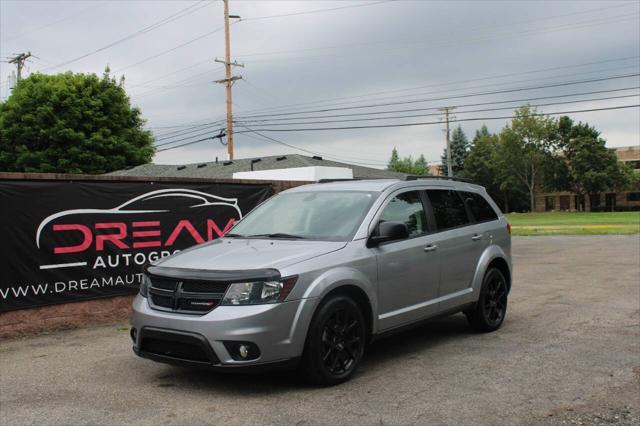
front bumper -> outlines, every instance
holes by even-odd
[[[219,306],[203,316],[172,313],[151,309],[147,300],[139,295],[134,300],[130,321],[132,328],[136,330],[133,350],[137,355],[161,362],[219,369],[229,369],[234,370],[243,367],[277,364],[301,357],[308,327],[315,307],[316,299],[301,299],[282,303],[244,306]],[[227,350],[224,341],[237,341],[250,342],[258,346],[261,355],[250,361],[242,361],[234,360]],[[159,339],[174,343],[179,350],[173,351],[150,350],[149,341],[143,339]],[[192,348],[193,352],[183,352],[184,348]]]

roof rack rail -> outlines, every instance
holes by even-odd
[[[362,180],[359,178],[333,178],[335,179],[329,178],[318,179],[317,183],[329,183],[334,182],[351,181],[355,181]]]
[[[469,179],[457,177],[443,176],[418,175],[408,175],[403,179],[406,181],[410,181],[422,179],[435,179],[448,180],[464,182],[469,183],[474,183]]]

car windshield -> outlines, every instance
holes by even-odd
[[[283,193],[273,197],[262,204],[230,230],[229,236],[242,237],[288,238],[339,241],[347,241],[352,238],[361,222],[375,198],[375,193],[371,192],[343,191],[317,191],[312,192],[299,192]]]

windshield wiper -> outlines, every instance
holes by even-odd
[[[228,233],[223,236],[225,238],[245,238],[245,236],[240,234],[232,233]]]
[[[247,238],[258,238],[263,237],[277,239],[304,239],[307,237],[302,236],[285,233],[271,233],[269,234],[259,234],[251,235]]]

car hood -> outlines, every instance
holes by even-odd
[[[223,238],[190,248],[175,255],[162,259],[154,266],[206,270],[236,270],[270,268],[280,269],[296,263],[338,250],[346,246],[346,242],[313,241],[269,239],[247,239]]]

